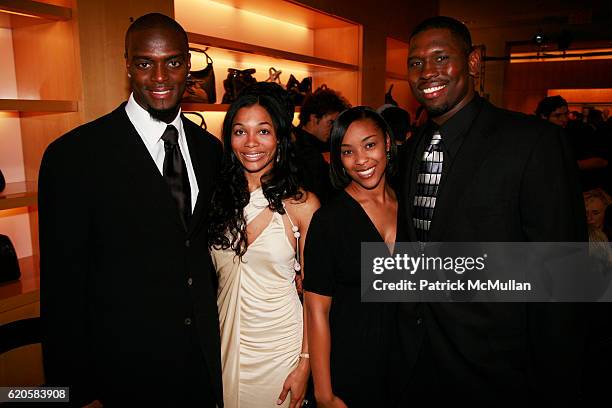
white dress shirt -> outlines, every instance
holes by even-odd
[[[136,129],[160,172],[163,176],[163,164],[165,155],[164,142],[161,138],[168,125],[173,125],[178,131],[178,144],[186,166],[187,170],[191,193],[191,201],[192,213],[195,207],[199,190],[197,182],[193,168],[182,122],[180,107],[178,114],[171,123],[166,123],[152,118],[148,112],[139,105],[131,94],[126,105],[125,109],[129,119]]]

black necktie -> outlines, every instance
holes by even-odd
[[[187,229],[191,212],[191,195],[189,182],[186,165],[183,159],[178,142],[178,131],[174,126],[168,125],[161,138],[164,142],[165,155],[163,165],[163,176],[168,185],[179,210],[185,229]]]

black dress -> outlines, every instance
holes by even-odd
[[[360,260],[361,242],[383,242],[382,238],[362,207],[346,191],[341,191],[326,205],[320,208],[314,215],[310,225],[305,246],[305,269],[304,290],[318,294],[332,297],[329,319],[331,338],[330,366],[333,392],[350,407],[381,407],[386,405],[390,350],[394,335],[392,322],[395,306],[387,303],[362,303],[360,297]],[[402,235],[398,227],[396,242],[400,240]]]

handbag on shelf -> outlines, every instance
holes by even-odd
[[[265,82],[272,82],[277,83],[282,85],[280,78],[281,73],[283,72],[281,70],[277,70],[273,67],[269,67],[269,76],[266,80]]]
[[[188,49],[191,51],[202,53],[206,56],[207,66],[201,70],[195,71],[190,71],[189,75],[186,82],[186,87],[182,99],[183,102],[207,103],[212,104],[216,102],[215,76],[213,66],[213,61],[207,53],[208,48],[203,50],[198,48],[190,48]]]
[[[232,68],[228,68],[228,76],[223,82],[225,92],[223,96],[222,103],[227,104],[232,103],[244,88],[257,82],[257,81],[252,75],[257,71],[253,68],[242,70]]]
[[[15,249],[9,237],[5,235],[0,234],[0,283],[2,283],[20,279],[21,275],[18,261]]]
[[[312,77],[305,77],[301,82],[297,80],[293,74],[291,74],[286,86],[286,88],[290,95],[291,99],[295,105],[302,105],[303,102],[306,96],[312,93]]]
[[[392,91],[394,86],[394,84],[391,84],[389,89],[385,95],[385,104],[390,104],[395,106],[399,106],[399,104],[394,99],[392,95]]]
[[[204,116],[198,112],[194,111],[183,111],[182,113],[185,115],[193,115],[199,117],[201,121],[199,125],[199,126],[205,130],[207,130],[207,125],[205,121]]]

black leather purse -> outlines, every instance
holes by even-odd
[[[207,65],[204,69],[196,71],[190,71],[186,84],[185,92],[184,92],[182,102],[208,103],[212,104],[216,102],[215,76],[213,66],[213,61],[206,52],[208,48],[204,50],[190,47],[189,50],[191,51],[203,53],[206,57],[207,61]]]
[[[251,75],[255,74],[256,70],[252,68],[243,70],[233,68],[229,68],[227,78],[223,82],[225,92],[222,101],[223,104],[228,104],[233,102],[244,88],[257,82],[257,80]]]
[[[13,244],[8,236],[0,234],[0,283],[16,280],[21,277],[18,260]]]
[[[303,78],[301,82],[297,80],[293,74],[291,74],[286,86],[288,92],[292,101],[296,105],[301,106],[304,101],[306,97],[312,93],[312,77],[307,77]]]

